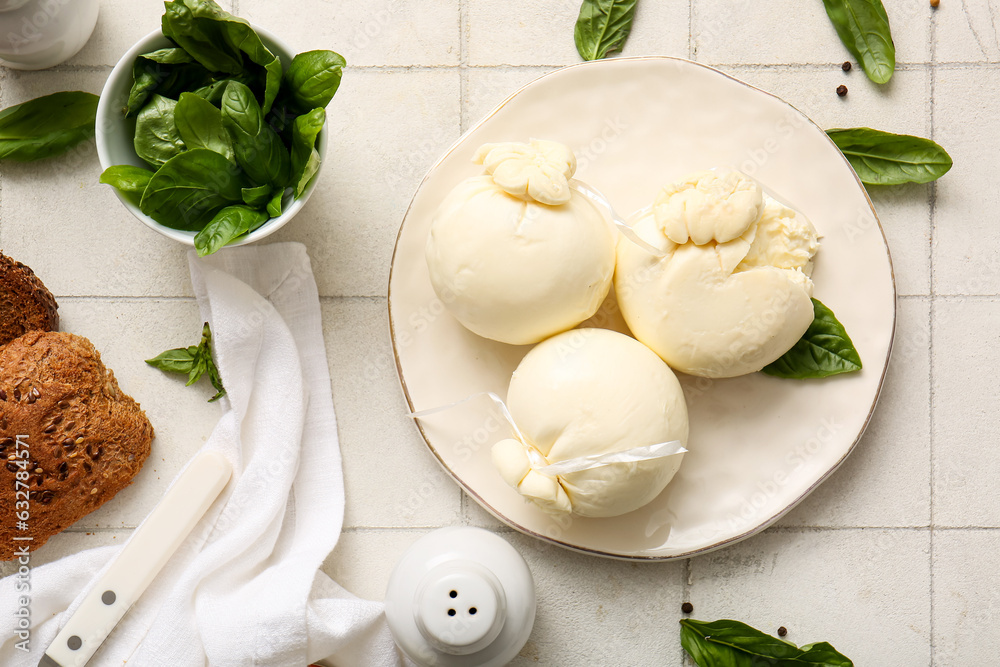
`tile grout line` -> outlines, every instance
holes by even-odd
[[[929,494],[929,527],[928,540],[929,578],[928,583],[929,639],[930,667],[934,667],[936,654],[935,637],[935,580],[934,576],[935,564],[935,487],[936,475],[934,449],[935,440],[934,433],[935,426],[934,413],[934,342],[935,302],[936,297],[934,252],[935,242],[936,185],[932,181],[929,191],[929,292],[930,298],[928,310],[928,394]],[[933,141],[935,137],[935,112],[936,62],[937,11],[931,13],[930,30],[929,103],[929,136]]]
[[[694,52],[695,45],[694,36],[694,6],[695,0],[689,0],[688,7],[689,12],[688,21],[688,51],[687,56],[689,60],[694,60],[695,53]]]

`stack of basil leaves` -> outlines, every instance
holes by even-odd
[[[161,31],[175,45],[138,56],[133,66],[133,85],[123,112],[126,118],[136,118],[134,150],[150,169],[118,164],[103,171],[101,182],[114,186],[144,213],[167,228],[197,232],[194,241],[199,256],[207,255],[255,230],[271,218],[279,216],[289,202],[300,197],[319,170],[321,156],[315,147],[326,117],[325,108],[338,90],[345,60],[333,51],[318,50],[297,54],[285,70],[280,58],[268,49],[249,23],[224,11],[211,0],[174,0],[166,2]]]

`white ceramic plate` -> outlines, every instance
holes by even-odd
[[[423,256],[433,210],[453,186],[482,169],[469,160],[481,143],[542,138],[568,143],[578,155],[578,178],[602,191],[623,216],[650,203],[660,186],[693,170],[730,165],[752,175],[812,220],[823,237],[814,272],[815,296],[833,309],[852,337],[866,367],[859,373],[812,381],[781,380],[760,374],[715,381],[681,376],[691,414],[690,450],[673,482],[652,504],[625,516],[607,519],[554,519],[528,503],[502,481],[490,463],[490,445],[508,432],[484,399],[420,420],[419,428],[432,453],[463,488],[492,514],[520,531],[572,549],[612,557],[651,560],[680,558],[718,548],[760,531],[794,507],[841,464],[861,437],[875,406],[890,353],[895,321],[895,290],[891,263],[880,225],[861,182],[824,132],[786,102],[708,67],[677,58],[649,57],[608,59],[559,69],[523,87],[462,137],[429,172],[417,190],[401,226],[394,255],[389,292],[390,325],[402,387],[412,410],[432,409],[487,390],[504,396],[510,375],[529,347],[507,346],[472,335],[452,318],[432,290]],[[612,298],[589,324],[625,330]]]

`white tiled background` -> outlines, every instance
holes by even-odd
[[[426,168],[469,126],[517,87],[553,68],[578,61],[571,36],[580,0],[299,0],[235,0],[225,6],[278,34],[298,50],[333,47],[351,63],[330,111],[330,148],[317,191],[302,213],[276,237],[308,244],[321,292],[348,494],[346,529],[325,569],[358,595],[380,599],[394,561],[415,539],[437,526],[474,523],[500,531],[525,555],[538,581],[539,609],[535,630],[516,665],[681,665],[677,622],[682,601],[692,601],[697,619],[739,618],[772,633],[783,624],[794,642],[830,641],[862,667],[976,666],[997,664],[1000,611],[998,389],[995,370],[1000,364],[1000,189],[995,166],[1000,145],[1000,43],[993,19],[1000,0],[943,0],[936,12],[923,0],[887,0],[900,66],[890,85],[875,87],[859,69],[843,74],[839,65],[847,57],[817,0],[642,0],[626,55],[668,54],[704,61],[785,98],[825,127],[862,125],[932,137],[949,149],[956,166],[938,185],[872,189],[893,253],[900,296],[897,345],[879,409],[863,442],[842,469],[775,528],[731,548],[685,562],[636,565],[575,555],[511,533],[487,517],[439,470],[406,417],[389,346],[385,294],[394,236],[407,203]],[[154,454],[133,486],[40,551],[39,561],[124,538],[157,499],[180,465],[204,440],[218,417],[206,386],[193,389],[142,364],[142,359],[196,338],[199,324],[182,247],[137,224],[98,180],[100,169],[92,146],[66,159],[0,167],[0,249],[35,268],[60,299],[64,328],[91,337],[124,386],[147,410],[158,432]],[[0,70],[0,104],[5,106],[58,89],[100,91],[110,67],[133,42],[158,26],[162,5],[152,0],[104,0],[97,31],[82,52],[67,64],[38,74]],[[851,91],[843,100],[833,90],[843,82]]]

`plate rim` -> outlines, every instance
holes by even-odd
[[[516,89],[489,112],[465,130],[429,168],[418,184],[402,217],[394,244],[388,280],[386,305],[390,338],[399,385],[410,413],[415,410],[402,368],[392,313],[392,282],[403,228],[417,196],[430,177],[470,134],[498,113],[512,100],[528,88],[548,77],[579,67],[605,66],[616,63],[646,61],[674,61],[696,66],[722,76],[731,81],[778,100],[802,116],[805,121],[818,130],[836,150],[863,193],[882,239],[888,264],[893,296],[892,305],[892,323],[887,350],[873,400],[860,430],[842,457],[800,495],[783,508],[761,523],[740,534],[703,547],[667,556],[613,553],[577,545],[539,533],[515,522],[495,509],[449,467],[432,444],[419,421],[411,419],[427,448],[446,473],[487,512],[503,524],[521,533],[571,551],[610,559],[634,562],[665,562],[690,558],[730,546],[764,531],[785,516],[839,469],[855,449],[867,430],[882,392],[894,345],[898,310],[898,293],[890,248],[880,219],[866,187],[846,158],[826,132],[805,113],[779,96],[744,81],[718,68],[681,57],[661,55],[646,55],[587,61],[563,66],[542,74]]]

